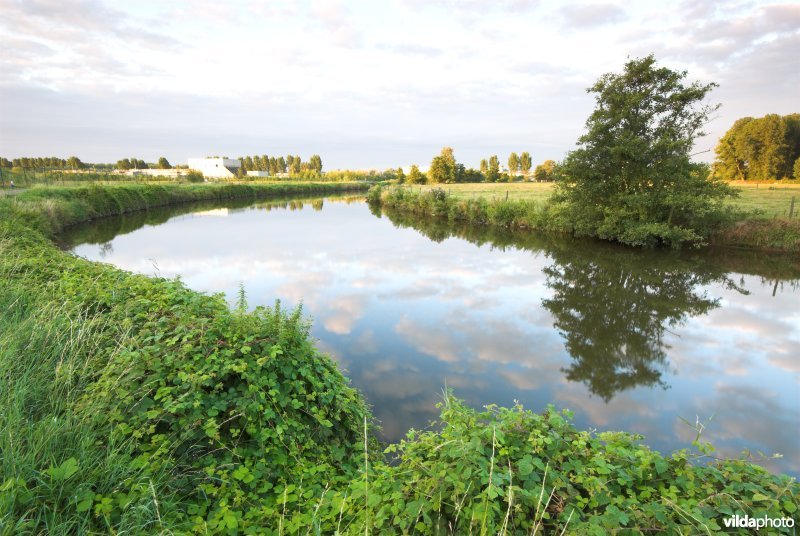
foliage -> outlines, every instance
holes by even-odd
[[[511,152],[508,158],[508,163],[509,175],[513,177],[517,176],[519,173],[521,165],[520,156],[515,152]]]
[[[433,158],[428,174],[429,181],[432,183],[453,183],[457,182],[457,164],[453,153],[453,149],[449,147],[444,147],[439,155]]]
[[[409,173],[406,182],[410,184],[423,184],[426,182],[426,178],[424,174],[422,174],[417,165],[411,165]]]
[[[541,164],[537,165],[534,172],[534,180],[542,182],[548,181],[553,181],[555,177],[556,162],[552,160],[546,160]]]
[[[519,157],[520,169],[524,177],[528,178],[532,164],[532,158],[529,152],[526,151],[521,153]]]
[[[745,117],[736,121],[720,140],[716,148],[716,159],[714,165],[714,174],[724,180],[770,180],[788,178],[793,175],[793,165],[800,156],[800,114],[792,114],[785,116],[770,114],[760,118]]]
[[[319,528],[324,532],[333,532],[337,527],[346,527],[345,533],[363,531],[364,525],[381,534],[590,534],[603,535],[618,531],[653,531],[674,534],[685,533],[726,534],[723,518],[733,515],[791,517],[797,508],[799,488],[792,478],[772,476],[757,466],[741,461],[720,461],[705,465],[699,462],[713,453],[713,448],[698,437],[694,444],[696,451],[683,450],[666,457],[641,445],[641,436],[617,432],[593,433],[573,428],[570,411],[557,412],[552,406],[539,415],[517,405],[512,408],[487,407],[481,413],[467,407],[447,392],[441,406],[441,431],[409,432],[406,439],[386,450],[397,457],[392,466],[375,465],[364,487],[350,486],[346,503],[343,492],[333,493],[319,510]],[[344,522],[338,522],[341,505],[345,505]]]
[[[489,182],[497,182],[500,176],[499,169],[500,169],[499,162],[497,155],[493,155],[489,157],[488,165],[488,169],[486,173],[486,180]]]
[[[701,244],[718,221],[722,200],[735,194],[733,190],[720,182],[709,179],[707,167],[690,162],[690,151],[709,115],[716,107],[700,104],[715,84],[683,83],[686,73],[658,67],[653,56],[627,61],[623,74],[604,74],[588,91],[596,94],[597,107],[586,122],[587,132],[578,139],[579,148],[569,153],[561,166],[555,200],[560,203],[562,221],[570,224],[576,235],[594,236],[640,246]]]

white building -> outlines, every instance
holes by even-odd
[[[207,178],[235,178],[238,170],[241,166],[241,162],[237,159],[219,158],[188,158],[188,168],[201,172]]]
[[[188,170],[182,169],[176,169],[134,169],[125,171],[124,174],[132,176],[144,176],[142,175],[160,177],[177,178],[187,174]]]

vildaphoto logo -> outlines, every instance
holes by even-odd
[[[740,516],[739,514],[722,519],[726,528],[753,528],[757,529],[768,528],[791,528],[795,526],[795,520],[792,518],[770,518],[766,516],[760,517],[752,517],[748,515]]]

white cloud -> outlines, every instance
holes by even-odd
[[[271,154],[282,142],[295,152],[322,154],[329,168],[358,168],[426,164],[442,145],[453,145],[460,160],[473,167],[488,154],[529,150],[537,161],[560,158],[573,146],[594,103],[584,89],[603,73],[620,69],[627,57],[654,53],[666,66],[689,70],[689,78],[720,82],[722,87],[711,96],[724,104],[707,146],[739,116],[796,111],[796,89],[800,82],[793,57],[800,43],[800,5],[763,2],[671,5],[655,2],[629,4],[510,0],[402,0],[378,2],[299,0],[270,4],[245,0],[223,4],[202,0],[185,0],[165,6],[152,0],[128,4],[83,0],[65,3],[52,0],[0,0],[0,57],[2,101],[0,105],[0,140],[7,156],[75,153],[87,160],[116,160],[120,152],[166,154],[170,160],[184,160],[189,147],[230,144],[208,150],[243,154],[251,149]],[[55,105],[58,122],[54,126],[53,115],[30,112]]]

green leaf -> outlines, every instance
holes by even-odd
[[[63,481],[68,479],[74,475],[78,471],[79,465],[77,461],[73,456],[63,462],[58,468],[50,467],[47,472],[54,481]]]
[[[231,512],[226,512],[223,517],[223,521],[228,529],[231,530],[238,528],[238,521],[235,514]]]

